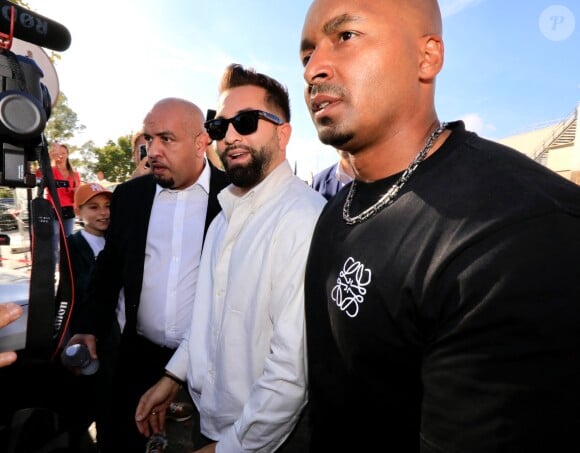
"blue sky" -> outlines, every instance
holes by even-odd
[[[28,0],[31,9],[66,26],[71,31],[72,43],[55,66],[59,85],[86,129],[73,143],[80,144],[91,139],[99,147],[139,128],[143,116],[156,101],[167,96],[185,97],[197,103],[203,109],[214,108],[217,98],[217,80],[228,63],[238,62],[274,76],[288,87],[291,98],[293,133],[287,155],[293,165],[296,160],[299,175],[306,178],[335,161],[333,149],[320,144],[304,104],[302,70],[298,55],[301,28],[310,0],[156,0],[118,0],[111,2],[68,0]],[[580,3],[576,0],[553,1],[533,0],[440,0],[444,19],[445,65],[438,79],[436,104],[440,119],[447,121],[464,118],[469,128],[488,138],[497,139],[523,132],[570,115],[580,100]]]

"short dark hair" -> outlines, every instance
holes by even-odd
[[[219,87],[219,93],[232,88],[250,85],[263,88],[266,92],[266,96],[265,100],[268,105],[279,110],[286,122],[290,122],[290,104],[288,92],[286,87],[276,80],[264,74],[256,72],[254,68],[246,68],[239,64],[230,64],[226,69],[222,77]]]

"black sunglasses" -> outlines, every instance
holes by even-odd
[[[232,124],[237,132],[243,135],[248,135],[256,132],[259,119],[265,120],[277,125],[281,125],[285,122],[274,114],[260,110],[250,110],[248,111],[242,111],[233,117],[228,119],[222,118],[217,118],[206,121],[204,125],[209,135],[212,140],[223,140],[227,132],[230,123]]]

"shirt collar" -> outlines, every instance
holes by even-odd
[[[259,208],[262,204],[273,197],[279,190],[285,190],[285,181],[294,177],[291,167],[288,161],[284,160],[281,164],[276,167],[265,179],[242,196],[237,195],[232,191],[233,185],[231,184],[221,191],[218,195],[218,199],[227,218],[229,218],[235,207],[239,203],[244,203],[249,202],[254,210]]]
[[[336,166],[336,170],[335,175],[337,180],[343,185],[350,183],[353,179],[351,176],[344,171],[339,161]]]
[[[176,192],[193,190],[196,185],[199,185],[205,192],[209,194],[210,188],[210,179],[211,173],[210,166],[205,158],[204,161],[204,167],[200,175],[196,181],[191,185],[185,189],[177,190],[168,188],[164,188],[157,184],[156,185],[156,196],[163,191],[170,192]]]

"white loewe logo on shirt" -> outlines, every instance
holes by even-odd
[[[339,274],[336,285],[332,290],[331,295],[332,299],[342,311],[352,318],[356,317],[359,311],[359,304],[362,304],[367,291],[365,287],[369,285],[372,277],[370,269],[365,269],[364,265],[350,256],[345,262],[342,270]]]

